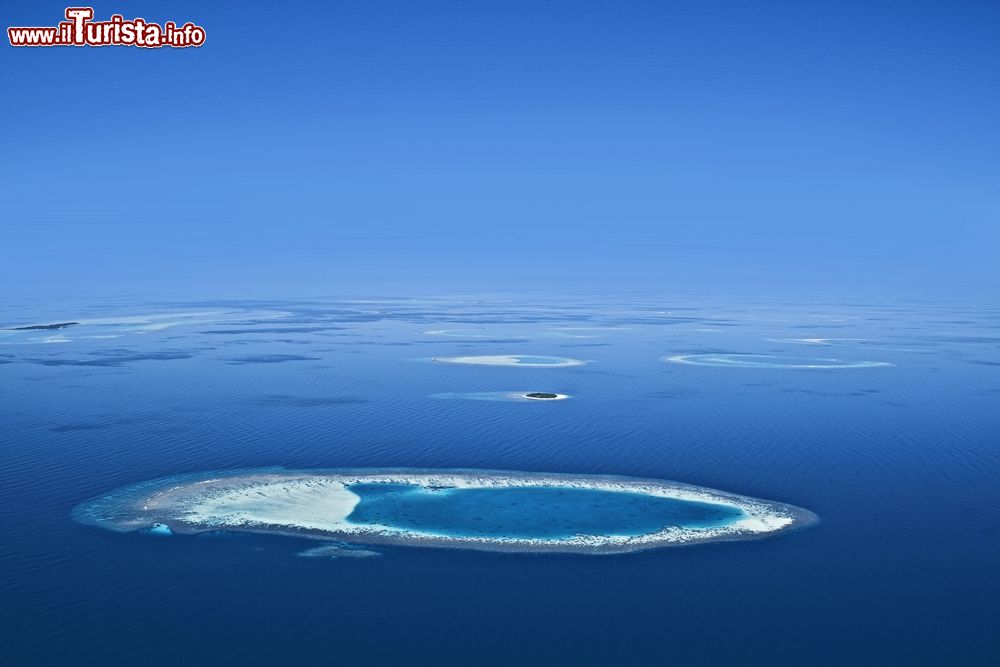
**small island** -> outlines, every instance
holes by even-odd
[[[561,394],[545,392],[530,392],[522,395],[525,399],[540,401],[562,400],[568,398],[569,396],[565,394]]]
[[[509,390],[503,391],[463,392],[444,392],[430,395],[434,399],[452,399],[494,402],[516,402],[521,403],[534,402],[557,401],[567,399],[571,395],[547,392],[534,392],[522,390]]]

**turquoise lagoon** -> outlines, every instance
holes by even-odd
[[[441,536],[529,539],[566,539],[578,535],[603,535],[636,536],[655,532],[671,526],[682,528],[713,528],[727,525],[744,516],[743,511],[734,506],[662,497],[639,493],[582,488],[550,486],[432,489],[412,484],[367,483],[348,486],[349,490],[362,498],[346,521],[361,525],[381,525]]]

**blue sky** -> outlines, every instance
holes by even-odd
[[[94,5],[99,20],[115,12],[156,22],[192,20],[208,30],[201,49],[69,48],[0,50],[0,125],[4,130],[0,168],[0,282],[4,296],[157,294],[183,296],[412,293],[536,288],[714,293],[873,295],[995,295],[1000,284],[1000,5],[993,2],[462,2],[327,1],[294,3],[114,2]],[[56,25],[65,4],[4,1],[3,25]]]

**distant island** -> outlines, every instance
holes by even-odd
[[[523,394],[523,398],[534,400],[561,400],[569,397],[565,394],[550,393],[548,392],[531,392]]]
[[[24,331],[47,330],[57,330],[80,324],[78,322],[61,322],[57,323],[33,325],[29,325],[16,327],[11,327],[6,330],[12,331]]]
[[[457,399],[502,402],[547,402],[564,400],[571,397],[567,394],[544,392],[530,392],[521,390],[519,391],[496,391],[474,392],[446,392],[432,395],[433,398],[446,399]]]

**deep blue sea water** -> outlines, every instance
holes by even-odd
[[[67,321],[82,323],[59,331],[0,332],[0,665],[98,664],[103,665],[279,664],[346,661],[375,664],[983,665],[1000,656],[1000,308],[972,303],[750,301],[752,300],[562,297],[174,302],[6,303],[0,313],[0,326]],[[528,555],[382,547],[383,558],[303,559],[293,555],[314,543],[275,536],[166,536],[112,533],[76,523],[69,516],[74,504],[126,484],[180,473],[275,465],[293,467],[435,467],[620,474],[670,479],[798,505],[818,513],[819,524],[771,539],[694,546],[615,556]],[[690,354],[751,354],[891,362],[887,367],[810,370],[701,366],[663,362],[662,357]],[[493,354],[555,355],[591,361],[588,365],[562,368],[513,368],[425,363],[428,357]],[[562,402],[462,400],[464,394],[549,391],[572,395]]]
[[[348,488],[362,499],[346,520],[361,525],[386,525],[439,536],[544,539],[559,539],[582,535],[639,535],[655,532],[666,526],[704,528],[727,525],[745,515],[736,507],[632,493],[563,487],[531,487],[430,490],[418,485],[376,483],[353,484]]]

